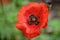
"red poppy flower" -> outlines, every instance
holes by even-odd
[[[40,29],[42,28],[46,28],[48,21],[48,8],[46,4],[44,3],[39,3],[41,4],[33,2],[26,5],[27,6],[22,7],[18,13],[18,21],[16,25],[17,28],[22,31],[27,38],[32,38],[37,36],[41,33]]]

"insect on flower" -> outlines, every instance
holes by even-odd
[[[32,2],[28,4],[23,7],[19,10],[17,19],[18,19],[16,26],[16,28],[17,28],[22,31],[27,38],[32,38],[37,36],[40,35],[41,31],[40,29],[42,28],[46,28],[46,27],[48,23],[48,6],[44,3],[40,3]]]

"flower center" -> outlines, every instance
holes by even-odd
[[[32,15],[29,16],[29,21],[28,19],[29,23],[29,24],[33,24],[38,25],[39,24],[38,19],[37,17],[32,14]]]

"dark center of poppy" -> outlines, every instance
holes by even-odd
[[[29,21],[28,19],[29,23],[29,24],[33,24],[38,25],[39,24],[38,19],[37,17],[32,14],[32,15],[29,16]]]

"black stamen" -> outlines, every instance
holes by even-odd
[[[29,17],[29,21],[33,23],[34,23],[38,20],[37,19],[34,15],[30,15]]]
[[[38,25],[39,23],[40,22],[35,22],[35,25]]]
[[[39,24],[38,19],[37,17],[32,14],[32,15],[29,16],[29,20],[28,21],[30,25],[33,24],[38,25]]]

